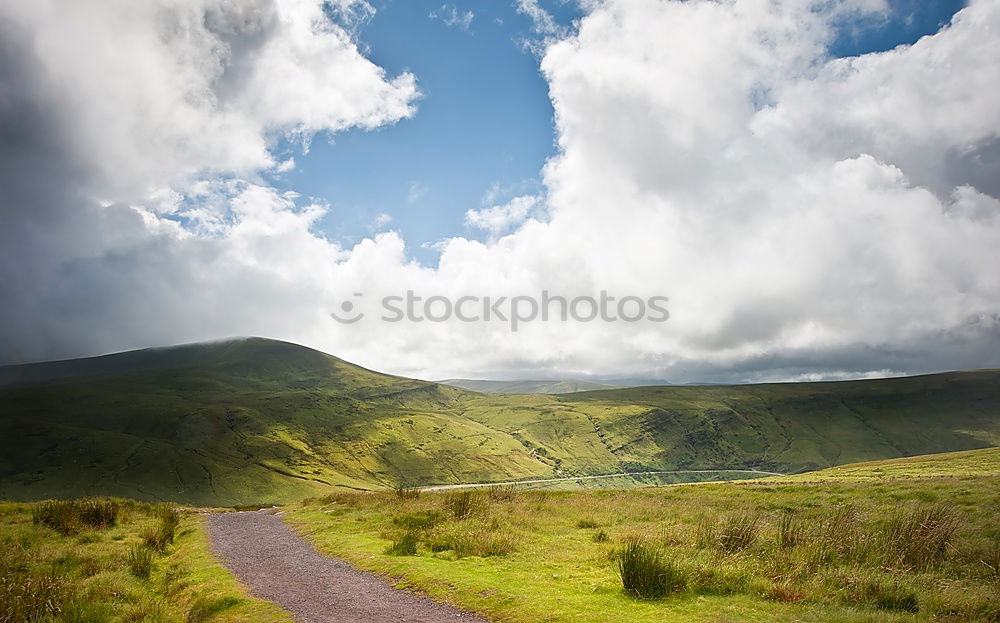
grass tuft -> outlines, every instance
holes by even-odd
[[[509,484],[505,485],[493,485],[486,489],[490,500],[497,502],[509,502],[515,499],[517,494],[517,486],[513,484]]]
[[[686,578],[674,561],[666,557],[661,549],[640,538],[634,538],[627,542],[622,549],[617,552],[617,569],[625,592],[634,597],[645,599],[654,599],[663,597],[669,593],[683,589],[686,584]]]
[[[727,553],[734,553],[747,549],[756,541],[760,526],[760,517],[756,515],[744,514],[740,514],[729,517],[723,524],[718,535],[718,548]]]
[[[443,524],[427,534],[426,541],[429,549],[433,552],[441,552],[450,551],[458,558],[469,556],[490,557],[507,555],[516,549],[516,543],[513,535],[477,521]]]
[[[135,544],[129,548],[126,557],[126,563],[131,574],[136,577],[142,579],[148,579],[153,569],[154,559],[154,550],[144,544]]]
[[[707,549],[714,548],[718,542],[716,530],[716,522],[714,517],[702,517],[698,522],[696,526],[696,534],[695,541],[697,549]]]
[[[213,597],[203,596],[196,599],[189,610],[186,619],[187,623],[202,623],[209,620],[220,613],[239,604],[240,600],[234,597]]]
[[[24,573],[4,573],[0,579],[0,623],[33,623],[46,620],[60,612],[66,595],[66,589],[60,578],[53,574],[39,575]]]
[[[457,519],[464,519],[472,514],[478,502],[478,498],[472,490],[461,490],[448,494],[445,498],[445,506],[453,515]]]
[[[803,542],[804,538],[804,529],[802,524],[790,513],[786,513],[781,516],[778,528],[777,543],[778,547],[784,549],[789,549],[795,547]]]
[[[413,500],[418,499],[421,493],[421,489],[414,487],[407,487],[400,485],[393,488],[394,495],[401,500]]]
[[[390,555],[399,556],[409,556],[416,555],[419,538],[419,534],[414,530],[409,530],[400,537],[392,542],[392,544],[386,549],[385,553]]]
[[[914,613],[919,611],[919,600],[915,591],[897,578],[873,575],[859,583],[853,591],[849,591],[850,601],[855,602],[867,603],[879,609],[893,611],[901,611]]]
[[[891,546],[886,549],[895,557],[894,563],[919,569],[926,569],[943,558],[959,526],[959,518],[953,509],[941,504],[929,506],[919,506],[894,514],[886,528],[886,533]]]
[[[157,526],[148,530],[143,533],[143,538],[146,545],[157,552],[164,553],[168,545],[173,543],[175,537],[175,533],[180,521],[180,515],[177,510],[168,505],[162,505],[156,508],[156,514],[159,521]]]
[[[432,528],[443,520],[442,514],[439,511],[429,510],[427,511],[417,511],[395,516],[393,519],[393,524],[412,530],[424,530]]]
[[[119,505],[116,500],[104,499],[85,499],[60,501],[53,500],[42,502],[34,506],[32,510],[32,518],[34,523],[48,526],[67,536],[76,534],[82,525],[97,528],[104,528],[112,526],[116,523],[119,513]]]

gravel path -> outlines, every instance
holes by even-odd
[[[376,576],[356,570],[343,561],[318,554],[308,543],[292,533],[279,516],[265,511],[214,514],[208,517],[209,531],[213,549],[255,596],[275,602],[290,612],[300,623],[385,623],[391,622],[434,623],[445,622],[462,623],[488,623],[485,619],[407,592],[395,589]]]

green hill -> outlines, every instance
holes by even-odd
[[[375,373],[312,349],[277,341],[252,338],[132,352],[95,358],[0,368],[0,498],[27,499],[103,494],[204,505],[293,501],[338,487],[362,488],[593,474],[645,469],[759,468],[787,472],[886,458],[1000,445],[1000,371],[986,371],[855,382],[683,387],[640,387],[557,395],[481,394],[438,384]]]

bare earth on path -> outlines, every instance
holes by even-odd
[[[278,515],[264,511],[211,514],[208,518],[209,532],[213,549],[255,596],[274,602],[286,609],[300,623],[370,623],[397,622],[430,623],[446,622],[463,623],[488,623],[485,619],[392,587],[376,576],[356,570],[344,561],[324,556],[315,551],[312,546],[292,532]]]

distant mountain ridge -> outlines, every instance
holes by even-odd
[[[206,505],[293,501],[342,487],[359,489],[656,470],[750,468],[787,473],[855,462],[1000,445],[1000,371],[986,370],[878,380],[726,386],[656,386],[593,390],[566,394],[483,394],[445,385],[373,372],[313,349],[275,340],[249,338],[129,352],[101,357],[0,368],[0,498],[19,499],[105,494]]]
[[[552,394],[571,393],[584,391],[619,388],[619,385],[566,379],[560,380],[505,380],[448,379],[437,381],[442,384],[477,392],[509,394]]]

